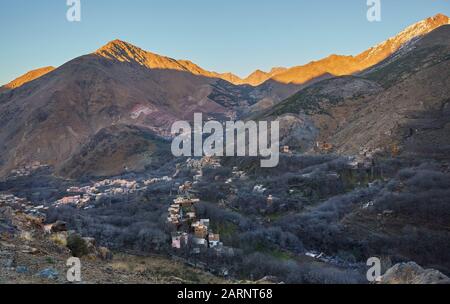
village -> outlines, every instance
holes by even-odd
[[[53,203],[54,206],[59,207],[65,205],[72,205],[84,210],[94,208],[90,203],[104,199],[109,199],[120,196],[132,194],[146,190],[150,185],[162,182],[168,182],[173,181],[171,177],[166,176],[159,178],[146,179],[138,180],[112,179],[107,179],[96,182],[91,185],[79,187],[78,186],[74,186],[67,189],[67,193],[71,195],[62,198]]]
[[[42,164],[38,161],[34,161],[34,162],[19,168],[11,170],[10,175],[9,177],[12,178],[27,177],[31,175],[35,172],[42,169],[46,169],[50,168],[50,166]]]
[[[52,200],[44,201],[30,201],[24,198],[20,198],[21,194],[0,193],[0,206],[14,206],[17,211],[31,221],[51,238],[72,233],[70,220],[64,218],[51,224],[46,224],[46,214],[54,208],[64,210],[63,206],[71,206],[70,210],[78,209],[81,213],[85,210],[108,208],[109,204],[141,202],[140,198],[152,193],[153,188],[163,187],[166,197],[158,202],[158,208],[163,218],[161,230],[165,237],[163,241],[164,252],[175,262],[222,277],[233,278],[235,269],[231,261],[240,258],[242,247],[231,241],[229,233],[219,219],[210,213],[204,211],[204,206],[211,204],[230,212],[245,213],[234,201],[243,191],[253,192],[253,197],[259,197],[259,203],[249,216],[257,227],[269,227],[277,216],[286,210],[284,194],[262,180],[255,179],[253,173],[240,164],[223,162],[217,157],[188,158],[182,162],[176,163],[175,174],[168,176],[158,175],[143,175],[129,174],[82,183],[66,183]],[[363,151],[359,157],[348,157],[344,159],[346,171],[327,170],[322,177],[329,181],[338,181],[348,171],[352,174],[367,174],[373,176],[376,172],[376,165],[369,151]],[[347,269],[357,269],[360,265],[312,246],[294,254],[301,259]],[[210,182],[225,184],[224,197],[216,200],[205,198],[201,189]],[[286,158],[294,158],[299,154],[289,146],[281,146],[280,153]],[[305,181],[314,180],[316,172],[313,170],[297,173],[298,178]],[[392,210],[384,210],[378,214],[376,220],[380,222],[396,216]],[[110,250],[104,246],[92,251],[103,260],[106,256],[111,256]],[[370,210],[374,208],[375,202],[363,200],[361,204],[361,210]],[[284,190],[288,196],[295,196],[301,189],[290,187]],[[100,236],[87,234],[95,238],[86,237],[82,239],[87,243],[92,243],[94,239],[101,240]],[[376,185],[376,179],[368,178],[367,188]],[[281,248],[279,252],[283,254],[292,253]],[[91,210],[85,214],[94,213],[98,210]]]
[[[31,202],[24,198],[20,198],[8,193],[0,193],[0,206],[6,206],[13,207],[20,210],[25,214],[38,217],[45,218],[45,213],[50,207],[42,205],[35,206]]]
[[[194,182],[187,181],[182,185],[179,186],[177,198],[173,202],[168,209],[168,216],[167,221],[172,230],[172,248],[176,250],[187,249],[191,249],[190,254],[199,254],[209,249],[213,249],[219,255],[227,252],[232,253],[233,249],[224,246],[220,239],[220,235],[215,233],[212,228],[210,219],[200,219],[197,215],[195,205],[201,201],[197,198],[193,198],[192,189],[195,184],[201,181],[203,174],[202,168],[205,166],[216,168],[221,166],[218,160],[210,157],[205,157],[199,160],[188,159],[186,163],[189,168],[196,170],[196,174],[193,178]]]
[[[49,203],[42,202],[33,204],[26,199],[20,198],[10,194],[0,194],[0,203],[4,205],[13,205],[20,208],[24,214],[39,218],[44,222],[48,210],[53,207],[72,206],[81,210],[97,208],[98,202],[107,203],[116,200],[125,202],[134,200],[135,195],[148,189],[153,185],[167,183],[170,189],[170,201],[167,207],[167,222],[170,243],[165,243],[172,248],[171,257],[194,267],[206,270],[226,276],[229,271],[226,266],[218,269],[204,259],[212,256],[218,258],[235,256],[239,249],[228,246],[222,240],[220,226],[209,218],[198,213],[198,205],[205,202],[200,200],[197,185],[206,182],[212,178],[228,185],[228,197],[217,202],[220,207],[233,211],[240,212],[231,202],[239,193],[239,184],[249,182],[251,186],[250,191],[263,196],[266,203],[259,206],[259,211],[253,219],[260,225],[267,225],[271,223],[270,215],[273,209],[280,205],[280,199],[277,192],[271,193],[267,185],[260,183],[252,183],[251,176],[247,176],[247,172],[237,167],[229,167],[231,175],[224,176],[217,180],[218,176],[214,177],[209,176],[206,169],[220,169],[222,165],[219,158],[209,157],[201,158],[189,158],[183,163],[177,164],[174,175],[157,177],[127,175],[64,187],[65,191],[61,194],[61,198]],[[371,169],[374,165],[369,156],[365,155],[361,158],[348,158],[347,165],[351,170]],[[345,265],[336,258],[325,256],[321,252],[309,251],[304,254],[311,258],[328,264]],[[288,146],[281,146],[280,153],[288,157],[298,154]],[[339,179],[340,175],[335,172],[327,172],[327,178]],[[312,178],[312,172],[298,175],[306,179]],[[189,176],[181,177],[184,169],[188,169]],[[368,203],[362,208],[368,208],[372,205]],[[292,194],[296,190],[290,189],[288,193]],[[37,163],[34,170],[41,168]]]

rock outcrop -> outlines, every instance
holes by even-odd
[[[450,278],[438,271],[433,269],[425,269],[420,266],[414,262],[407,263],[403,263],[397,264],[388,270],[381,278],[380,283],[383,284],[450,284]]]

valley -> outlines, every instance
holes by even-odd
[[[188,60],[177,60],[146,51],[122,40],[113,40],[92,53],[78,57],[56,68],[49,67],[32,71],[2,87],[0,94],[0,282],[65,283],[65,260],[71,256],[81,257],[87,283],[243,283],[366,284],[367,260],[372,257],[380,257],[383,272],[401,271],[402,267],[433,269],[433,276],[413,278],[418,282],[447,283],[450,272],[450,98],[450,28],[448,17],[439,14],[414,24],[388,40],[356,56],[332,55],[322,60],[291,68],[273,68],[270,72],[256,71],[244,79],[231,74],[208,71]],[[191,124],[199,114],[208,121],[224,125],[233,120],[279,123],[280,133],[278,166],[267,168],[261,165],[262,158],[252,156],[174,156],[171,150],[173,123],[181,120]],[[381,283],[397,281],[388,276]]]

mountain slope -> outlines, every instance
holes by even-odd
[[[0,131],[2,173],[6,173],[12,168],[22,166],[32,161],[58,166],[69,159],[74,152],[100,130],[115,124],[135,125],[144,127],[160,135],[165,135],[174,121],[182,119],[192,119],[194,112],[204,112],[213,115],[225,115],[229,110],[207,98],[213,90],[212,84],[218,79],[201,77],[190,73],[172,70],[152,70],[133,63],[126,63],[92,54],[77,58],[55,70],[50,75],[38,79],[8,93],[0,95]]]
[[[349,75],[366,69],[382,61],[394,53],[410,41],[418,38],[429,33],[439,27],[450,23],[449,17],[439,14],[435,16],[428,18],[409,27],[397,35],[378,45],[356,56],[349,56],[333,55],[324,59],[301,66],[294,67],[287,70],[272,77],[273,80],[283,83],[293,83],[300,84],[325,74],[331,74],[335,76]]]
[[[442,14],[437,14],[436,16],[425,19],[408,27],[403,31],[394,37],[356,56],[355,58],[364,69],[380,62],[388,57],[403,47],[407,47],[406,44],[431,32],[435,29],[444,25],[450,24],[450,18]]]
[[[30,71],[23,75],[17,78],[5,85],[1,87],[0,88],[0,93],[8,90],[17,88],[46,74],[54,70],[56,68],[52,67],[45,67]]]
[[[310,122],[309,128],[320,130],[314,141],[332,143],[335,152],[352,155],[372,151],[391,153],[400,153],[405,156],[440,158],[448,159],[450,152],[450,98],[450,26],[446,25],[415,41],[406,48],[401,49],[379,64],[365,71],[356,77],[337,78],[320,82],[302,90],[265,113],[265,117],[282,117],[288,115],[296,117],[308,116]]]
[[[71,170],[60,171],[62,164],[69,164],[80,148],[87,144],[100,131],[118,125],[143,128],[158,136],[165,137],[170,136],[170,128],[173,122],[180,120],[193,120],[193,113],[201,112],[211,118],[222,119],[236,116],[236,110],[243,109],[264,99],[274,102],[280,101],[296,91],[297,87],[290,85],[268,85],[257,88],[250,86],[236,86],[229,82],[219,78],[188,61],[178,61],[151,53],[145,51],[122,41],[113,41],[94,53],[76,58],[48,74],[0,95],[0,175],[8,174],[13,168],[21,167],[34,161],[54,166],[57,171],[71,173]],[[84,159],[98,159],[98,155],[84,155]],[[137,160],[135,165],[152,163]],[[123,128],[123,132],[133,132],[131,128]],[[129,138],[138,138],[134,135],[130,134]],[[133,163],[128,166],[134,168]]]
[[[140,128],[135,126],[115,125],[102,129],[98,132],[84,145],[79,148],[66,163],[63,164],[59,174],[73,178],[100,176],[112,176],[127,172],[136,172],[144,169],[155,168],[159,168],[171,158],[170,143],[156,136],[144,128]]]

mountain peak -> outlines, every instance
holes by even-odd
[[[136,46],[132,45],[132,44],[125,41],[119,39],[115,39],[115,40],[110,41],[106,44],[97,50],[96,53],[98,53],[104,51],[108,51],[122,49],[140,49]]]
[[[139,62],[142,60],[141,56],[145,54],[147,55],[151,54],[127,42],[117,39],[107,43],[107,44],[98,49],[95,53],[100,56],[110,59],[115,59],[124,62],[132,62],[134,61]]]
[[[144,66],[150,69],[167,69],[174,70],[189,71],[189,67],[195,65],[188,61],[178,61],[174,59],[146,51],[130,43],[117,39],[109,42],[94,53],[97,55],[112,60],[123,62],[139,64],[139,65]]]
[[[220,78],[235,84],[240,84],[242,80],[234,74],[228,73],[222,74],[205,70],[191,61],[187,60],[178,60],[168,57],[159,55],[142,49],[130,43],[117,39],[107,43],[107,44],[97,50],[95,54],[104,58],[117,61],[138,64],[150,69],[158,69],[173,70],[191,73],[192,74],[212,78]]]
[[[286,68],[279,67],[275,67],[270,70],[270,72],[266,72],[259,69],[250,74],[247,78],[244,79],[243,83],[248,84],[255,86],[257,86],[263,83],[274,76],[287,70]]]
[[[268,73],[263,71],[259,69],[256,70],[252,73],[249,75],[249,77],[262,75],[267,75]]]
[[[414,35],[422,35],[426,34],[432,30],[441,26],[446,25],[450,23],[450,18],[443,14],[437,14],[437,15],[427,18],[416,23],[408,27],[398,35],[395,37],[401,36],[405,34]]]
[[[383,42],[361,54],[357,56],[357,59],[364,63],[363,67],[366,68],[375,64],[386,58],[407,44],[418,39],[431,32],[439,27],[449,24],[450,20],[446,15],[440,14],[422,20],[408,27],[395,36]]]
[[[441,13],[439,13],[434,16],[426,19],[426,20],[431,21],[439,21],[444,22],[446,21],[447,23],[450,22],[450,18],[447,16]]]
[[[0,88],[0,92],[11,89],[15,89],[42,76],[54,70],[55,68],[51,66],[47,66],[47,67],[40,68],[33,70],[30,71],[25,74],[22,75],[5,85],[1,87]]]

